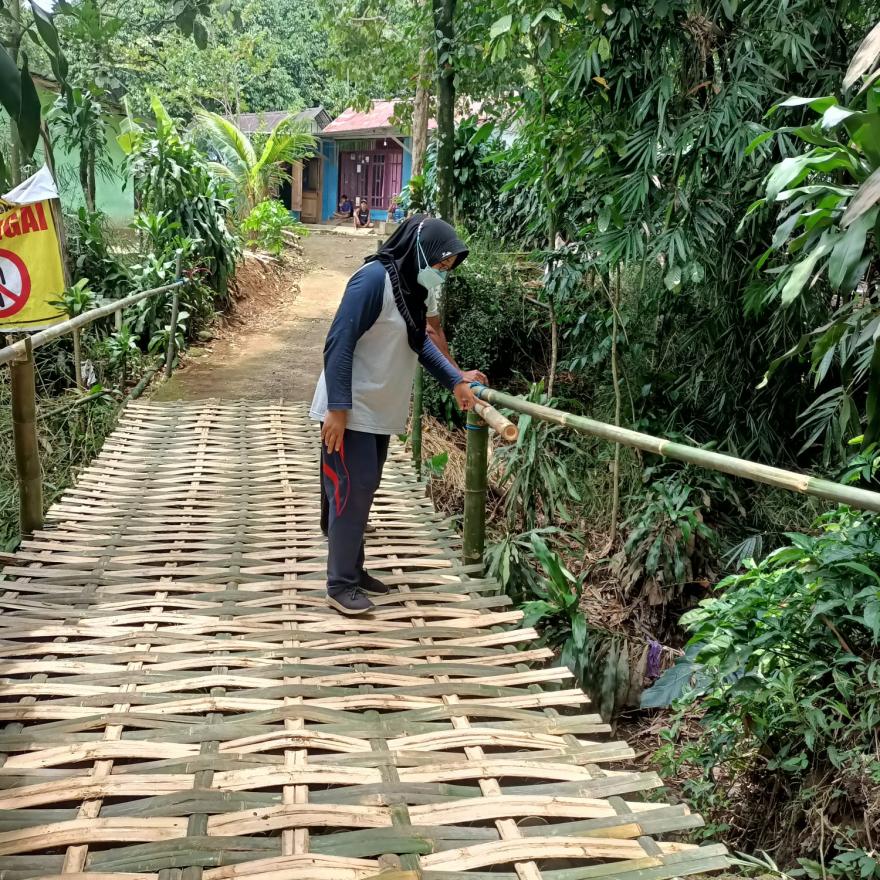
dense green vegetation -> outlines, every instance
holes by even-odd
[[[279,251],[286,221],[265,197],[307,137],[286,125],[253,147],[221,115],[323,104],[331,110],[374,97],[398,98],[398,117],[413,132],[415,176],[404,195],[407,207],[452,213],[472,244],[472,255],[448,286],[442,306],[454,354],[465,366],[486,370],[494,383],[595,418],[876,489],[880,424],[880,300],[877,289],[880,134],[878,3],[746,0],[640,0],[628,4],[585,0],[306,0],[175,0],[169,3],[84,0],[57,4],[54,18],[31,4],[3,0],[0,102],[12,123],[0,177],[14,180],[52,140],[78,152],[84,208],[66,219],[75,282],[63,299],[68,310],[171,279],[178,256],[193,280],[178,327],[171,328],[168,299],[147,302],[119,331],[99,324],[82,341],[96,375],[89,397],[74,394],[67,342],[40,356],[40,383],[64,416],[50,426],[49,494],[62,488],[71,468],[96,450],[126,389],[172,333],[191,340],[223,306],[243,241]],[[747,852],[767,851],[766,872],[853,879],[879,876],[880,528],[875,518],[586,440],[523,418],[518,443],[494,455],[496,500],[488,565],[609,714],[636,724],[666,711],[658,757],[682,794],[709,819],[708,832]],[[139,196],[134,228],[120,235],[94,210],[112,109],[129,117],[122,137]],[[55,79],[60,95],[47,116],[35,103],[30,70]],[[434,416],[455,422],[449,396],[429,384],[424,395]],[[439,135],[427,142],[427,116],[440,120]],[[14,541],[14,526],[5,520],[0,541]]]
[[[461,94],[483,102],[481,111],[457,125],[453,189],[457,222],[470,234],[474,254],[448,287],[444,312],[455,355],[501,384],[597,418],[766,462],[876,486],[879,357],[876,283],[877,119],[877,40],[869,41],[847,76],[849,63],[880,14],[876,5],[753,2],[612,4],[502,0],[456,4],[455,68]],[[688,654],[642,697],[646,709],[681,700],[659,754],[686,796],[711,819],[709,831],[746,850],[771,850],[780,865],[820,875],[867,877],[877,870],[877,702],[879,570],[876,518],[823,510],[819,503],[565,435],[523,418],[519,443],[496,454],[496,542],[488,552],[489,565],[610,714],[638,704],[640,693],[676,655]],[[406,193],[411,207],[435,209],[445,171],[429,146],[426,167]],[[439,419],[456,418],[445,394],[428,384],[425,400]],[[424,12],[399,2],[393,14],[416,27]]]
[[[178,263],[190,282],[183,292],[176,327],[171,326],[171,294],[149,298],[128,311],[119,329],[110,318],[94,323],[81,333],[81,359],[86,395],[76,389],[70,336],[37,353],[45,495],[49,504],[68,486],[75,472],[97,452],[127,394],[163,359],[172,333],[179,349],[206,333],[215,315],[230,305],[230,287],[245,244],[281,254],[285,231],[297,228],[280,204],[266,199],[285,176],[285,165],[305,155],[314,144],[312,136],[284,122],[257,149],[232,125],[211,111],[298,109],[307,103],[338,105],[342,94],[335,80],[324,75],[324,38],[317,27],[315,8],[304,2],[291,11],[281,4],[189,2],[130,4],[112,1],[57,2],[53,15],[38,5],[8,0],[0,5],[0,103],[3,107],[0,185],[4,191],[61,148],[78,157],[78,181],[84,207],[62,204],[71,284],[59,300],[70,317],[102,303],[174,281]],[[0,548],[13,547],[19,539],[7,376],[3,370],[0,405]],[[110,172],[125,180],[137,210],[129,229],[115,228],[97,207],[96,183]],[[31,78],[33,72],[53,80],[58,98],[42,107]],[[113,167],[114,140],[125,155],[123,167]]]

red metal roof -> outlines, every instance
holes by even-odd
[[[347,109],[321,131],[321,136],[332,135],[383,132],[400,134],[400,128],[391,122],[395,107],[395,101],[379,100],[373,102],[370,109],[366,111],[358,111],[352,108]],[[429,128],[433,128],[437,125],[434,120],[429,120]]]

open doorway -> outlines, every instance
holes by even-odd
[[[322,193],[323,185],[323,162],[321,156],[313,156],[302,163],[302,197],[301,220],[306,223],[319,223],[321,218]]]

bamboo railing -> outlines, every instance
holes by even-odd
[[[19,518],[21,535],[30,535],[43,526],[43,499],[37,414],[34,350],[68,334],[74,334],[78,356],[78,334],[81,329],[102,318],[121,313],[125,309],[153,296],[173,291],[171,328],[164,361],[165,375],[171,377],[176,351],[176,325],[179,312],[180,291],[189,282],[181,277],[181,264],[178,258],[177,280],[167,285],[138,292],[122,299],[106,304],[32,334],[20,334],[20,338],[0,349],[0,364],[10,364],[11,403],[17,477],[19,489]],[[75,366],[77,386],[81,387],[79,362]]]
[[[475,383],[473,387],[476,396],[482,401],[581,433],[678,461],[781,488],[785,490],[880,513],[880,493],[858,488],[715,452],[609,424],[539,404]],[[486,416],[481,417],[477,412],[468,414],[466,479],[463,533],[463,558],[468,565],[482,562],[485,541],[487,460]]]

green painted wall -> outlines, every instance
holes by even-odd
[[[126,180],[124,172],[124,155],[116,140],[122,120],[122,116],[111,116],[107,129],[107,155],[112,165],[112,172],[106,175],[98,173],[96,181],[96,207],[107,215],[114,225],[126,225],[132,220],[134,213],[134,199],[131,184],[124,185]],[[64,208],[69,212],[85,204],[79,180],[79,156],[76,150],[69,152],[57,141],[53,144],[58,182]],[[44,110],[51,106],[57,96],[53,93],[43,89],[38,89]]]

